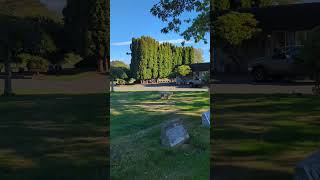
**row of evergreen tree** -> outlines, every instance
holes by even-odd
[[[169,77],[177,66],[182,65],[194,64],[196,62],[195,53],[196,49],[192,47],[179,47],[174,45],[170,43],[160,43],[154,39],[146,36],[143,36],[139,38],[133,38],[131,46],[130,46],[132,54],[130,69],[133,76],[135,78],[138,80],[144,80],[160,78],[165,78]]]

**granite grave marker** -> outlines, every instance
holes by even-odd
[[[174,147],[181,144],[185,143],[189,138],[189,135],[181,120],[174,120],[176,121],[172,121],[164,125],[161,130],[161,144],[168,147]]]

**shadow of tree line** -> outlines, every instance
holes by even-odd
[[[1,116],[0,129],[0,168],[0,179],[31,179],[105,179],[109,176],[108,165],[108,159],[109,155],[108,151],[109,135],[108,121],[107,120],[109,116],[106,95],[104,94],[73,95],[59,94],[54,94],[50,95],[27,95],[11,97],[0,97],[0,112]]]
[[[318,148],[319,136],[319,107],[315,105],[320,103],[320,98],[313,96],[277,95],[230,95],[216,94],[214,103],[212,101],[211,111],[213,114],[213,124],[211,134],[211,138],[212,154],[211,158],[212,166],[211,165],[212,178],[223,179],[292,179],[292,172],[296,164]],[[261,168],[261,163],[269,164],[273,164],[273,168],[266,166]],[[234,163],[242,159],[242,163]]]

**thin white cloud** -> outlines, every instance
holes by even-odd
[[[116,42],[110,44],[113,46],[126,46],[131,44],[131,41],[125,41],[123,42]]]
[[[167,43],[178,44],[182,44],[180,43],[185,42],[186,44],[190,44],[194,43],[191,41],[187,41],[183,39],[173,39],[171,40],[163,40],[158,42],[163,43]]]
[[[163,43],[167,43],[178,44],[182,44],[180,43],[185,42],[187,44],[193,44],[193,42],[191,41],[186,41],[183,39],[172,39],[170,40],[162,40],[158,42]],[[123,42],[116,42],[110,44],[113,46],[127,46],[131,44],[131,41],[125,41]]]

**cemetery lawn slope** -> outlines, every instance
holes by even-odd
[[[236,95],[211,94],[217,99],[212,103],[213,121],[213,130],[211,134],[212,148],[212,167],[213,177],[217,179],[223,178],[237,180],[243,179],[250,180],[267,180],[271,179],[276,180],[291,180],[294,170],[296,164],[311,154],[319,148],[320,132],[319,130],[320,126],[320,97],[303,95]]]
[[[115,180],[120,179],[132,179],[147,180],[151,179],[155,180],[159,179],[209,179],[209,174],[210,166],[209,162],[210,150],[209,140],[210,136],[210,129],[201,126],[201,114],[209,109],[209,96],[208,92],[175,92],[170,100],[160,100],[160,92],[117,92],[111,94],[111,174],[111,178]],[[161,127],[165,122],[181,118],[190,136],[189,142],[185,144],[172,149],[161,146],[160,141]]]
[[[108,109],[106,106],[106,93],[96,94],[68,95],[62,94],[34,95],[19,95],[12,97],[0,97],[0,179],[7,180],[58,180],[68,180],[72,179],[83,180],[107,179],[108,174],[106,169],[108,162],[106,155],[107,149],[107,140],[106,113]]]

